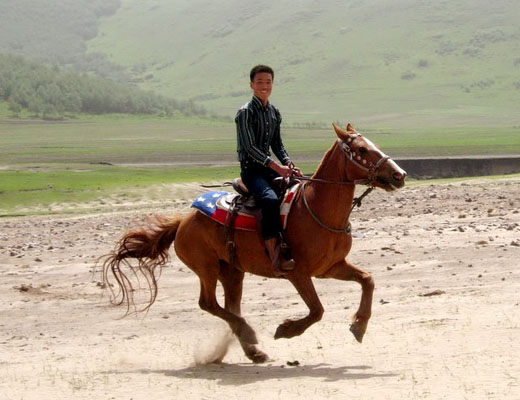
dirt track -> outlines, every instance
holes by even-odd
[[[323,319],[297,339],[273,341],[275,327],[286,318],[305,315],[306,307],[287,281],[247,276],[245,281],[243,314],[257,331],[261,348],[275,360],[264,365],[251,365],[235,342],[222,365],[203,365],[206,356],[227,333],[224,323],[198,309],[198,279],[175,258],[161,278],[158,300],[146,316],[119,318],[124,310],[110,306],[98,272],[93,271],[96,258],[110,250],[126,228],[140,222],[145,213],[169,213],[175,209],[156,203],[153,209],[89,215],[2,219],[0,223],[0,399],[242,399],[310,398],[354,399],[519,399],[520,273],[520,178],[496,181],[486,180],[406,188],[392,195],[374,191],[352,218],[355,240],[350,259],[372,273],[376,281],[373,315],[363,344],[358,344],[348,330],[348,322],[359,301],[360,289],[355,283],[316,280],[316,285],[326,311]],[[186,200],[197,194],[187,192]],[[176,211],[187,211],[181,204]]]

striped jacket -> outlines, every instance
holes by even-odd
[[[271,148],[273,152],[283,165],[287,165],[290,161],[289,155],[285,149],[281,138],[280,127],[282,119],[279,111],[276,107],[269,103],[264,107],[262,103],[257,97],[253,96],[252,100],[244,105],[237,113],[235,120],[237,128],[237,149],[239,161],[253,161],[267,167],[272,160],[269,148]]]

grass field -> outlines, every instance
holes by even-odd
[[[59,122],[23,121],[0,121],[0,138],[2,142],[2,151],[0,155],[0,165],[17,166],[30,164],[79,163],[146,164],[215,163],[236,162],[236,136],[234,124],[220,121],[202,120],[165,120],[146,118],[129,117],[120,119],[94,118],[84,120]],[[520,154],[520,127],[489,128],[485,127],[448,128],[430,129],[426,127],[418,129],[366,129],[358,125],[359,130],[394,157],[512,154]],[[320,129],[283,129],[283,139],[294,160],[318,161],[335,138],[332,127]]]
[[[112,195],[130,192],[145,194],[148,187],[155,185],[184,182],[218,182],[237,176],[235,127],[232,123],[216,120],[170,120],[145,117],[112,116],[108,117],[92,117],[62,122],[22,121],[0,121],[0,140],[2,144],[0,155],[0,215],[24,214],[32,211],[20,211],[27,207],[45,206],[55,203],[82,203]],[[393,157],[520,154],[520,131],[518,127],[494,129],[475,127],[431,130],[424,128],[417,130],[386,130],[368,129],[362,132]],[[335,138],[332,129],[291,129],[284,130],[284,141],[293,159],[308,173],[312,172]]]

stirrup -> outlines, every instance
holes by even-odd
[[[295,263],[293,259],[292,258],[287,260],[280,254],[278,262],[279,266],[279,269],[283,271],[290,271],[294,270],[295,266]]]

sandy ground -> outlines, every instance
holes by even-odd
[[[242,313],[256,330],[262,348],[274,361],[261,365],[252,365],[234,341],[223,364],[203,364],[227,334],[225,323],[198,309],[198,279],[175,258],[162,274],[157,302],[146,316],[120,318],[125,310],[111,306],[94,266],[97,258],[112,249],[116,241],[127,228],[141,222],[144,215],[187,210],[186,201],[170,199],[166,203],[114,204],[115,212],[0,219],[0,399],[288,399],[306,397],[316,399],[520,399],[520,264],[520,178],[498,180],[471,180],[456,183],[407,187],[392,195],[380,191],[372,193],[352,218],[355,240],[350,259],[372,273],[376,281],[373,316],[363,343],[359,345],[347,329],[350,317],[357,307],[361,292],[358,284],[316,279],[316,285],[326,311],[323,319],[298,338],[273,340],[275,329],[285,318],[303,316],[307,309],[288,281],[246,276]],[[194,187],[184,192],[187,201],[203,190]]]

